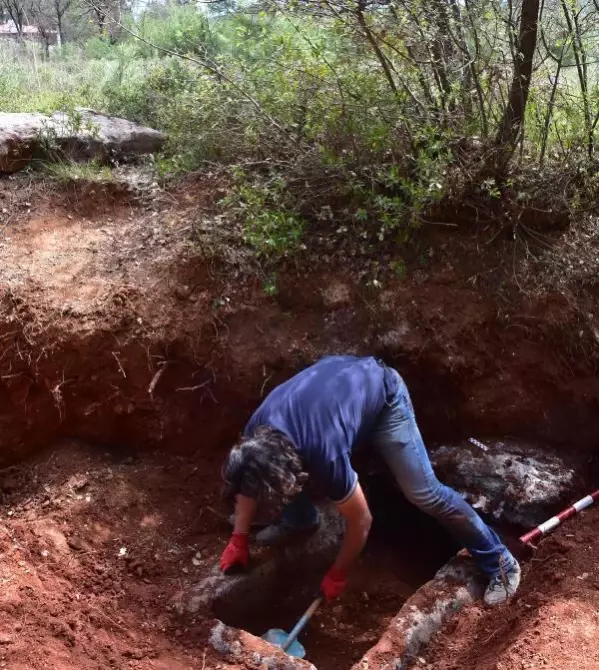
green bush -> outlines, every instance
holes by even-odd
[[[160,57],[164,55],[164,50],[185,54],[214,57],[218,52],[217,37],[213,32],[209,19],[193,5],[172,5],[165,7],[157,7],[144,15],[136,31],[146,42],[140,41],[136,44],[137,51],[142,57],[149,58]]]
[[[224,170],[243,163],[243,178],[235,171],[233,192],[227,204],[243,224],[246,241],[265,257],[278,257],[298,248],[314,226],[328,227],[377,243],[385,241],[399,245],[409,242],[432,208],[455,194],[470,178],[478,183],[462,190],[494,202],[505,195],[506,180],[485,174],[481,164],[496,151],[493,141],[509,95],[511,49],[504,2],[452,3],[449,13],[437,16],[426,2],[367,4],[361,17],[356,3],[285,4],[266,11],[220,8],[218,14],[192,4],[151,4],[141,17],[126,16],[127,27],[143,39],[137,41],[126,29],[115,33],[111,41],[94,37],[80,48],[64,48],[45,62],[34,52],[10,51],[0,61],[0,108],[5,111],[44,111],[89,106],[161,129],[168,134],[168,145],[156,163],[162,176],[204,168]],[[556,165],[592,164],[588,135],[597,132],[596,114],[599,92],[594,64],[595,45],[586,36],[589,61],[588,109],[574,68],[562,68],[558,87],[552,85],[555,59],[537,59],[521,139],[513,160],[533,166],[542,153]],[[547,43],[555,47],[566,37],[559,15],[548,28]],[[442,19],[460,30],[442,32],[437,24]],[[457,151],[463,140],[471,140],[471,150]],[[462,13],[469,19],[455,25]]]

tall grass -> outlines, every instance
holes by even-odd
[[[89,58],[85,48],[70,48],[63,53],[55,51],[49,59],[43,59],[41,52],[35,45],[27,44],[20,48],[0,43],[0,112],[34,112],[49,113],[59,110],[68,110],[75,106],[90,107],[110,112],[110,86],[121,79],[121,86],[141,87],[152,65],[152,61],[129,58],[131,49],[117,48],[110,49],[110,58]],[[127,76],[123,76],[123,62],[127,62]]]

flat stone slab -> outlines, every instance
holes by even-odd
[[[37,113],[0,113],[0,172],[11,173],[21,169],[35,159],[48,161],[69,159],[76,160],[104,159],[111,156],[120,157],[153,153],[160,150],[167,138],[161,132],[118,117],[109,116],[90,109],[78,108],[72,113],[57,112],[49,116]]]
[[[559,506],[570,500],[576,472],[557,454],[531,445],[509,440],[480,440],[480,446],[469,442],[433,448],[429,453],[438,478],[456,490],[478,511],[495,521],[533,528],[549,518]]]

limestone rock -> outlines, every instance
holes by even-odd
[[[412,662],[442,627],[447,620],[458,612],[465,606],[481,598],[484,590],[484,581],[471,558],[459,555],[452,559],[436,574],[435,578],[428,582],[415,592],[403,605],[398,613],[391,621],[378,642],[353,666],[351,670],[388,670],[412,667]]]
[[[59,111],[50,116],[37,113],[0,113],[0,172],[14,172],[24,167],[33,159],[47,160],[64,159],[84,160],[93,158],[104,159],[110,156],[123,157],[156,152],[162,147],[166,139],[165,135],[158,131],[121,118],[109,116],[87,109],[80,108],[70,115]]]
[[[344,522],[331,505],[321,510],[321,527],[305,541],[287,546],[275,555],[270,555],[264,560],[257,560],[247,573],[231,576],[224,576],[216,564],[211,573],[186,592],[177,593],[172,601],[179,614],[194,614],[211,611],[229,624],[231,618],[240,619],[251,617],[253,612],[265,605],[265,594],[276,593],[279,602],[283,597],[280,587],[283,575],[293,573],[295,577],[293,588],[294,597],[298,595],[302,589],[306,589],[306,602],[310,602],[310,598],[319,583],[311,584],[311,579],[319,579],[336,555],[344,530]]]
[[[546,449],[542,450],[532,445],[506,440],[484,440],[481,447],[469,442],[433,448],[430,454],[432,463],[439,478],[464,496],[473,507],[496,522],[510,523],[529,528],[534,527],[552,515],[560,505],[569,500],[574,482],[574,471],[561,456]]]

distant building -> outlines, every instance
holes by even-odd
[[[23,25],[21,31],[21,35],[19,35],[19,31],[14,21],[10,20],[5,23],[0,23],[0,41],[17,41],[20,39],[32,42],[38,42],[47,45],[54,45],[57,41],[57,31],[53,30],[48,30],[40,31],[37,26],[29,25]]]

